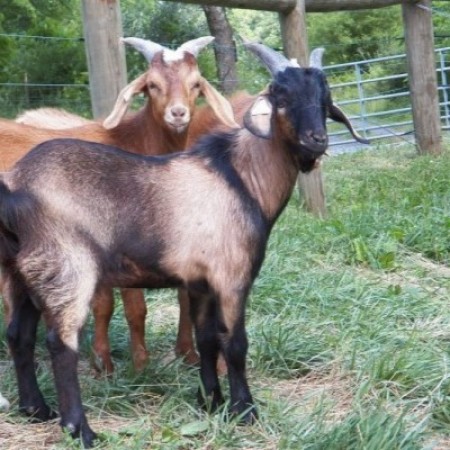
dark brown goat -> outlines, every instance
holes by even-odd
[[[15,162],[37,144],[53,138],[64,137],[78,138],[113,145],[138,154],[157,155],[185,149],[190,125],[196,108],[195,101],[199,95],[204,95],[214,111],[212,115],[219,121],[229,126],[235,125],[230,105],[200,74],[195,57],[203,47],[212,41],[213,37],[203,37],[186,42],[176,50],[170,50],[150,41],[137,38],[127,38],[123,40],[143,53],[149,63],[149,69],[123,89],[118,98],[114,110],[103,124],[94,121],[68,130],[67,126],[77,118],[60,113],[65,129],[45,129],[18,124],[7,120],[0,120],[0,169],[9,170]],[[146,308],[142,291],[134,289],[122,289],[124,308],[130,330],[132,357],[135,368],[142,369],[148,357],[144,336]],[[95,326],[93,348],[96,355],[96,366],[110,373],[113,368],[107,331],[114,307],[112,288],[98,292],[93,307]],[[188,298],[179,292],[180,314],[176,353],[185,356],[188,362],[197,362],[192,337],[192,328],[188,312]],[[124,117],[133,97],[143,91],[149,100],[140,111],[128,117]],[[54,110],[39,111],[38,119],[44,117],[48,124],[55,126],[55,121],[58,117],[58,111]]]
[[[281,55],[262,45],[246,43],[247,47],[263,60],[274,77],[267,90],[254,101],[244,118],[245,128],[206,136],[189,152],[157,157],[138,156],[105,145],[75,140],[55,140],[40,145],[25,156],[0,182],[0,267],[7,283],[6,291],[12,308],[12,318],[7,334],[17,373],[20,409],[37,419],[46,420],[53,416],[43,397],[36,380],[34,354],[36,327],[42,313],[48,329],[47,342],[52,361],[62,425],[75,437],[80,437],[85,447],[91,447],[95,438],[83,410],[77,374],[78,338],[95,292],[104,286],[141,287],[184,287],[188,291],[201,361],[200,374],[203,387],[198,396],[202,405],[208,402],[213,409],[223,402],[216,367],[219,351],[223,352],[228,367],[231,413],[241,415],[243,422],[252,422],[257,415],[246,377],[247,340],[244,314],[246,299],[263,261],[266,246],[272,227],[289,199],[299,171],[310,171],[327,148],[326,116],[345,123],[359,140],[346,118],[332,102],[325,76],[318,68],[298,68]]]

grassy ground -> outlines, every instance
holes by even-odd
[[[329,211],[328,219],[320,221],[301,210],[296,192],[272,235],[263,269],[255,284],[248,307],[249,361],[249,381],[260,412],[261,420],[252,427],[240,427],[223,420],[223,411],[209,417],[196,408],[197,372],[171,357],[175,338],[177,310],[174,291],[148,292],[149,310],[147,340],[152,353],[151,361],[144,373],[135,376],[131,368],[125,322],[119,305],[110,331],[117,370],[113,379],[94,379],[89,366],[91,324],[86,325],[80,369],[83,396],[91,426],[102,435],[99,448],[124,449],[289,449],[340,450],[445,449],[450,448],[450,232],[450,152],[439,158],[417,157],[413,147],[385,148],[329,158],[324,165]],[[0,343],[0,391],[13,403],[9,413],[0,414],[0,449],[77,448],[70,439],[62,434],[57,424],[29,424],[17,413],[16,386],[12,368],[3,339]],[[55,395],[41,330],[37,353],[39,379],[47,399],[54,405]]]

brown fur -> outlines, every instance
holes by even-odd
[[[139,112],[123,117],[126,110],[122,104],[120,112],[113,116],[119,124],[108,130],[99,122],[92,121],[84,125],[71,128],[65,128],[71,120],[78,125],[76,117],[62,113],[59,129],[40,128],[0,119],[0,171],[7,171],[34,146],[50,139],[67,137],[76,138],[113,145],[138,154],[155,155],[186,149],[188,133],[196,107],[196,100],[199,95],[205,95],[215,111],[219,114],[220,120],[211,109],[211,115],[219,124],[222,120],[229,124],[234,121],[227,112],[227,102],[209,84],[201,75],[198,69],[195,57],[188,53],[181,59],[166,64],[161,54],[156,54],[147,72],[134,81],[132,95],[142,92],[150,99]],[[148,353],[145,346],[145,322],[146,308],[143,294],[127,290],[122,292],[126,316],[129,324],[134,365],[139,370],[146,364]],[[113,300],[112,291],[106,290],[99,294],[94,308],[95,324],[94,349],[97,354],[98,368],[110,373],[114,370],[110,355],[107,329],[113,310]],[[194,363],[198,361],[192,338],[192,326],[186,312],[188,308],[188,300],[185,294],[180,291],[178,300],[182,301],[176,349],[176,353],[186,357],[187,362]],[[41,124],[48,113],[48,123],[58,127],[58,110],[48,109],[31,116],[29,123]],[[171,112],[181,110],[185,113],[181,117],[173,116]],[[206,132],[206,128],[202,127],[201,133]],[[173,123],[180,127],[174,129]],[[123,100],[119,97],[118,104]],[[131,92],[125,88],[125,92]]]
[[[6,279],[14,288],[10,290],[12,318],[8,331],[8,341],[14,360],[18,382],[20,407],[39,420],[53,418],[36,382],[34,355],[36,328],[42,310],[48,326],[47,343],[51,355],[62,425],[87,448],[92,446],[96,436],[89,426],[83,409],[77,375],[78,335],[87,315],[91,296],[97,289],[109,286],[182,287],[187,290],[201,359],[199,401],[211,411],[224,402],[216,368],[219,351],[223,352],[229,372],[230,413],[246,423],[254,421],[257,414],[246,376],[246,357],[248,345],[245,329],[245,305],[249,292],[262,264],[271,229],[289,199],[299,171],[309,172],[327,148],[326,116],[334,111],[325,76],[322,71],[288,67],[275,72],[271,89],[257,98],[243,118],[244,129],[207,136],[190,151],[169,157],[151,158],[138,157],[107,146],[76,140],[54,140],[35,148],[0,180],[0,263]]]

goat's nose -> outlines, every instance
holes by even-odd
[[[183,106],[179,105],[177,106],[173,106],[170,111],[171,111],[172,116],[176,118],[183,118],[187,113],[187,108]]]
[[[313,141],[313,142],[319,145],[326,145],[327,141],[327,135],[325,134],[312,133],[311,137]]]

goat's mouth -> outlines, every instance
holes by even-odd
[[[328,147],[328,137],[325,135],[319,138],[310,136],[300,136],[298,142],[303,152],[304,152],[314,157],[319,157],[325,153]]]
[[[189,124],[189,122],[184,122],[182,123],[175,121],[170,122],[166,121],[166,123],[169,129],[178,133],[180,133],[184,132],[187,128]]]

